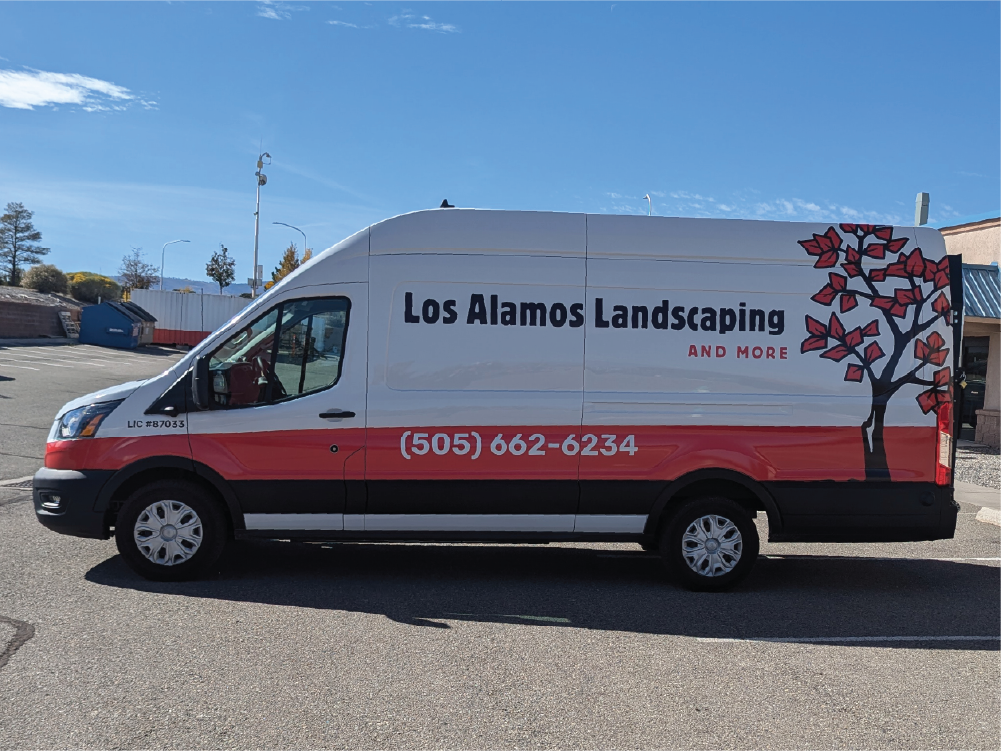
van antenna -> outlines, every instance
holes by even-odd
[[[442,201],[442,202],[439,208],[454,208],[455,206],[448,203],[447,198]]]

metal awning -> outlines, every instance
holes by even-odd
[[[964,316],[986,318],[1001,319],[1001,278],[998,265],[983,265],[963,264],[962,268],[964,289]]]

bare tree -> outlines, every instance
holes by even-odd
[[[19,202],[9,202],[6,207],[6,213],[0,216],[0,271],[4,272],[8,283],[13,286],[20,285],[22,275],[21,270],[22,266],[39,263],[42,256],[48,254],[50,249],[35,244],[42,239],[41,232],[36,230],[31,221],[34,213],[27,209]]]
[[[158,279],[158,275],[156,267],[144,261],[142,247],[133,247],[131,253],[124,256],[119,273],[124,290],[129,291],[136,289],[150,289]]]

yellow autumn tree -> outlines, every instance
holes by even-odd
[[[299,257],[297,247],[294,243],[290,243],[290,246],[285,250],[280,263],[272,273],[272,280],[264,284],[266,290],[272,287],[300,266],[310,260],[312,255],[312,249],[306,249],[301,260]]]

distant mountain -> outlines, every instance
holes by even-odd
[[[196,292],[203,291],[204,294],[219,294],[219,287],[215,282],[204,280],[193,280],[184,278],[164,277],[163,284],[163,290],[177,290],[189,287]],[[237,296],[243,293],[249,293],[251,290],[249,285],[235,283],[223,289],[225,295]],[[159,280],[151,288],[159,290]],[[121,283],[121,278],[116,275],[115,280]]]

